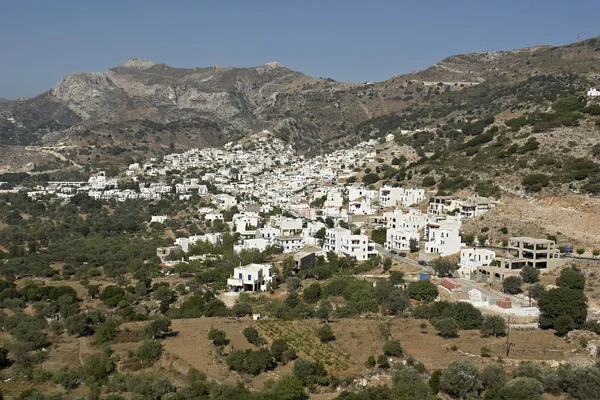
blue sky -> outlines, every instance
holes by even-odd
[[[578,32],[584,38],[600,35],[598,0],[519,0],[432,0],[428,1],[280,0],[209,1],[59,0],[52,1],[4,0],[0,11],[0,97],[13,98],[36,95],[50,88],[65,75],[74,71],[101,71],[120,64],[133,55],[177,67],[191,67],[212,65],[251,66],[276,60],[291,68],[315,77],[329,77],[342,81],[358,82],[383,80],[396,74],[424,68],[452,54],[518,48],[541,44],[561,45],[575,41]]]

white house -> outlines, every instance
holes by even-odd
[[[213,221],[217,220],[223,221],[224,218],[222,213],[215,213],[211,212],[206,214],[205,215],[205,220],[208,221],[215,222]]]
[[[445,256],[458,253],[462,247],[461,238],[457,229],[430,228],[428,241],[425,244],[425,253],[432,254],[436,254],[440,256]]]
[[[590,97],[596,97],[600,96],[600,91],[595,88],[589,88],[591,89],[587,92],[587,96]]]
[[[263,228],[258,228],[255,232],[255,236],[256,238],[260,238],[268,240],[270,243],[274,237],[279,236],[280,236],[280,231],[279,229],[268,226]]]
[[[377,256],[378,252],[375,248],[374,243],[369,241],[368,235],[350,235],[341,237],[341,247],[340,254],[347,256],[356,258],[357,261],[364,261]]]
[[[271,226],[280,230],[280,236],[293,236],[300,233],[302,230],[303,221],[299,218],[290,218],[279,216],[272,216],[270,222]]]
[[[273,277],[273,265],[267,264],[249,264],[235,268],[232,276],[227,280],[227,284],[230,291],[249,291],[253,292],[260,291],[265,291],[269,290]]]
[[[342,246],[342,238],[346,237],[351,235],[351,231],[347,229],[337,227],[339,228],[331,228],[326,230],[325,237],[322,248],[325,252],[329,252],[340,253]]]
[[[488,266],[493,261],[496,256],[495,252],[491,250],[479,248],[466,248],[460,250],[460,267],[458,271],[464,278],[468,278],[471,273],[475,271],[479,268],[483,266]]]
[[[282,248],[284,253],[294,252],[299,250],[306,246],[305,245],[303,237],[278,236],[273,239],[273,246],[277,247]]]
[[[420,237],[417,231],[411,229],[405,228],[398,228],[394,229],[388,229],[386,233],[386,237],[385,248],[389,250],[400,251],[406,251],[410,250],[410,240],[414,239],[418,241]]]
[[[204,235],[196,235],[185,238],[185,237],[175,239],[175,245],[180,246],[183,252],[186,253],[189,251],[189,247],[199,242],[207,242],[216,245],[221,244],[222,234],[218,232],[214,233],[208,233]]]
[[[164,223],[167,218],[167,216],[151,216],[151,223],[157,222],[158,223]]]
[[[242,245],[238,245],[233,248],[238,253],[243,250],[249,250],[256,249],[260,251],[265,251],[268,246],[272,243],[268,240],[260,238],[253,239],[244,239]]]
[[[404,194],[404,189],[401,187],[393,187],[386,185],[380,188],[379,195],[379,202],[382,207],[395,207],[401,199]]]

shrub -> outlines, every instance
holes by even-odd
[[[484,320],[480,329],[480,333],[485,337],[492,336],[496,337],[505,335],[506,331],[506,322],[502,316],[494,315],[489,315],[484,318]]]
[[[248,327],[243,330],[243,333],[248,342],[256,346],[261,346],[265,344],[266,343],[265,339],[261,337],[259,333],[255,328],[251,327]]]
[[[482,386],[478,369],[470,360],[456,360],[449,364],[447,368],[444,370],[440,379],[440,389],[444,392],[453,397],[466,398],[471,394],[477,395]]]
[[[438,294],[437,286],[428,280],[422,280],[420,281],[416,281],[409,283],[408,288],[407,287],[409,297],[416,300],[421,301],[431,302],[437,298]]]
[[[574,267],[563,269],[556,281],[556,284],[562,288],[581,290],[583,290],[585,285],[585,276],[578,269]]]
[[[226,334],[223,330],[216,329],[213,328],[209,330],[208,335],[208,339],[212,341],[212,343],[216,346],[221,346],[225,345],[229,342],[226,338]]]
[[[574,323],[575,327],[580,326],[585,322],[587,315],[587,299],[584,293],[580,290],[574,289],[556,288],[543,292],[538,301],[538,306],[540,310],[540,316],[539,323],[541,328],[546,329],[555,327],[556,319],[561,316],[569,316]]]
[[[325,383],[325,378],[327,377],[327,373],[323,365],[323,364],[314,362],[299,358],[295,362],[292,370],[292,374],[299,379],[305,387],[306,387],[321,383]]]
[[[326,323],[316,331],[317,335],[322,343],[326,343],[335,340],[335,336],[331,327],[328,323]]]
[[[392,340],[386,342],[383,347],[383,351],[385,355],[394,357],[398,357],[402,356],[403,352],[400,342],[396,340]]]
[[[136,350],[135,354],[143,361],[148,362],[157,360],[161,357],[162,353],[162,346],[160,342],[153,340],[149,340],[147,339],[142,342]]]
[[[540,190],[549,185],[550,181],[549,177],[547,175],[539,173],[534,173],[536,174],[531,174],[524,176],[522,180],[522,184],[525,188],[527,190],[536,192]]]
[[[510,294],[517,294],[522,292],[521,287],[523,284],[523,280],[518,276],[510,276],[506,278],[505,278],[502,283],[503,289],[504,292]]]
[[[445,318],[435,321],[433,324],[439,335],[445,338],[451,338],[457,336],[459,330],[459,326],[455,319],[451,318]]]

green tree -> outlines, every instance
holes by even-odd
[[[265,344],[266,343],[265,339],[261,337],[258,331],[258,330],[253,327],[248,327],[243,330],[244,337],[248,340],[247,341],[250,343],[256,346],[261,346]]]
[[[576,251],[577,254],[581,257],[585,252],[585,248],[577,248]]]
[[[451,396],[465,399],[470,395],[477,395],[482,388],[482,384],[477,367],[469,360],[457,360],[450,363],[446,369],[444,370],[440,379],[440,390]]]
[[[282,268],[282,272],[284,277],[288,277],[293,275],[296,267],[296,264],[292,256],[285,257],[281,264]]]
[[[446,276],[456,271],[458,267],[456,263],[452,262],[450,259],[441,257],[432,261],[428,264],[432,267],[438,276]]]
[[[395,285],[399,285],[405,283],[404,276],[404,274],[402,272],[398,271],[392,271],[391,270],[389,279],[391,284]]]
[[[419,251],[420,249],[420,245],[419,240],[414,238],[410,238],[409,241],[409,249],[411,253],[414,253]]]
[[[409,283],[407,290],[410,298],[419,301],[431,302],[437,298],[438,294],[437,286],[428,280],[421,280]]]
[[[88,289],[88,295],[93,299],[97,298],[96,297],[100,292],[100,285],[89,285],[87,289]]]
[[[527,265],[521,270],[520,275],[523,281],[524,282],[528,284],[533,284],[539,281],[540,277],[540,272],[537,268]]]
[[[482,384],[484,389],[488,390],[496,388],[500,388],[504,386],[507,381],[507,375],[506,371],[504,367],[498,364],[491,364],[485,366],[481,372],[481,378]]]
[[[502,281],[503,290],[505,293],[512,294],[517,294],[522,292],[521,287],[523,284],[523,280],[518,276],[509,276]]]
[[[555,327],[556,319],[561,316],[568,316],[573,321],[575,326],[580,326],[585,322],[587,315],[587,299],[585,295],[581,290],[573,289],[568,289],[560,287],[546,291],[541,295],[538,301],[538,306],[540,310],[540,314],[539,323],[541,328],[546,329]]]
[[[390,257],[385,257],[382,264],[384,273],[387,273],[391,268],[393,264],[392,258]]]
[[[529,296],[532,298],[537,300],[542,295],[545,290],[545,286],[541,283],[540,284],[539,282],[534,284],[529,287]]]
[[[226,334],[224,331],[217,329],[213,328],[209,330],[208,335],[207,335],[209,340],[216,346],[221,346],[225,345],[229,342],[226,338]]]
[[[70,390],[75,388],[79,385],[80,379],[79,375],[76,371],[68,367],[64,367],[52,374],[51,381],[56,384],[59,384],[64,387],[65,390]]]
[[[403,351],[400,342],[396,340],[388,340],[383,346],[383,351],[385,355],[395,357],[401,357],[403,353]]]
[[[86,385],[90,381],[96,383],[104,383],[109,374],[113,372],[115,368],[115,362],[107,351],[102,353],[96,353],[89,356],[84,360],[84,364],[82,370],[82,376],[86,376]]]
[[[148,338],[155,339],[161,337],[167,333],[171,332],[171,321],[166,318],[160,318],[151,321],[146,325],[145,329],[145,333]]]
[[[125,293],[123,289],[115,285],[108,286],[101,292],[99,297],[101,301],[110,307],[116,307],[123,298]]]
[[[489,236],[481,234],[483,235],[478,235],[477,238],[478,242],[481,247],[485,246],[486,241],[487,243],[488,237]]]
[[[325,299],[322,299],[319,303],[316,313],[317,318],[318,318],[327,322],[329,322],[330,317],[332,310],[332,306],[329,300]]]
[[[327,373],[324,367],[321,363],[317,363],[300,358],[295,361],[292,371],[293,375],[299,379],[305,387],[312,386],[319,383],[325,383],[325,378],[327,377]]]
[[[111,342],[116,335],[119,325],[117,321],[112,318],[108,319],[102,324],[97,327],[94,335],[97,343],[101,344]]]
[[[496,337],[506,335],[506,322],[502,316],[494,315],[489,315],[485,317],[480,329],[481,335],[485,337],[492,336]]]
[[[600,250],[598,249],[593,249],[592,252],[592,254],[594,258],[598,257],[599,254],[600,256]]]
[[[237,302],[232,308],[232,314],[235,316],[245,316],[252,315],[253,313],[252,305],[247,302]]]
[[[284,352],[290,349],[290,348],[286,341],[282,339],[275,339],[271,345],[271,356],[277,361],[281,361],[281,358]]]
[[[322,343],[327,343],[331,341],[335,340],[335,336],[331,327],[328,323],[325,323],[324,325],[317,329],[316,333]]]
[[[146,339],[137,348],[135,353],[142,361],[147,362],[156,361],[161,357],[162,353],[162,344],[155,340]]]
[[[559,276],[556,281],[556,283],[559,287],[569,289],[583,290],[585,286],[585,277],[581,271],[575,267],[571,267],[562,270]]]
[[[466,302],[457,302],[453,303],[451,307],[447,313],[443,314],[443,316],[452,317],[458,324],[460,329],[477,329],[480,327],[484,320],[483,316],[480,310],[475,307],[471,304]]]
[[[273,394],[273,399],[282,400],[303,400],[307,398],[304,389],[302,381],[298,378],[292,375],[287,375],[278,380],[273,388],[273,389],[269,392]]]
[[[304,290],[303,295],[303,299],[306,303],[313,304],[320,300],[322,290],[321,285],[318,283],[313,283]]]
[[[545,398],[543,394],[544,390],[543,384],[534,378],[520,377],[518,378],[508,381],[499,391],[500,398],[504,400],[542,400]]]
[[[433,323],[434,327],[438,332],[439,335],[445,338],[452,338],[458,336],[459,326],[455,319],[451,318],[443,318],[438,320]]]

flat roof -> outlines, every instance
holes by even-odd
[[[511,237],[510,240],[523,242],[537,244],[549,244],[554,243],[554,241],[547,239],[536,238],[528,237]]]

